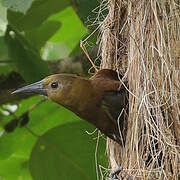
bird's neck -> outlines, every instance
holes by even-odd
[[[73,82],[70,89],[69,88],[68,94],[66,91],[66,94],[63,99],[62,101],[61,99],[61,104],[72,111],[78,114],[81,114],[85,109],[90,108],[89,106],[91,105],[90,100],[91,102],[94,96],[94,93],[93,88],[91,84],[90,80],[80,78],[76,78]]]

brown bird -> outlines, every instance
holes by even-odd
[[[115,71],[107,69],[102,69],[97,72],[92,78],[88,79],[76,75],[66,74],[57,74],[49,76],[44,79],[40,81],[16,90],[12,93],[32,93],[39,94],[47,96],[52,100],[70,110],[83,119],[94,125],[106,135],[121,144],[122,144],[122,141],[125,141],[125,133],[127,126],[128,97],[128,93],[123,85],[119,81],[118,75]]]

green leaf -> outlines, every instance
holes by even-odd
[[[25,158],[20,156],[12,155],[9,159],[5,160],[0,160],[0,179],[5,180],[32,180],[32,178],[29,171],[28,163],[28,159]]]
[[[17,131],[14,133],[10,133],[8,134],[4,133],[0,138],[0,177],[3,179],[11,180],[18,179],[23,179],[30,180],[32,179],[30,174],[28,165],[29,155],[34,144],[35,144],[36,138],[34,137],[24,129],[21,129],[21,131]]]
[[[8,53],[8,47],[5,41],[4,36],[0,36],[0,61],[3,60],[4,61],[5,60],[9,60]]]
[[[32,46],[39,50],[45,45],[46,41],[52,37],[57,31],[60,28],[61,24],[60,22],[56,21],[45,21],[43,24],[35,29],[30,30],[25,32],[25,36],[29,42],[30,42]]]
[[[87,130],[92,132],[95,128],[87,123],[81,122],[75,122],[59,126],[51,130],[46,133],[41,137],[33,148],[30,160],[30,169],[33,179],[38,180],[43,180],[60,179],[64,180],[65,179],[89,180],[96,179],[96,171],[94,157],[96,140],[95,140],[89,135],[85,131]],[[99,159],[105,166],[105,139],[99,145],[98,154],[101,155]]]
[[[30,120],[27,126],[34,132],[39,135],[41,135],[50,129],[57,126],[58,125],[72,122],[81,120],[80,119],[80,118],[75,115],[71,112],[59,105],[55,103],[48,101],[46,101],[33,110],[29,115],[30,116]],[[12,154],[17,151],[19,153],[24,156],[29,157],[32,147],[37,137],[35,137],[31,134],[24,128],[18,128],[12,133],[4,133],[0,138],[0,159],[6,159]],[[41,97],[37,96],[22,101],[19,105],[19,107],[15,114],[18,117],[25,112],[33,105],[37,103],[41,100]],[[1,123],[5,125],[8,122],[14,118],[13,116],[5,116],[1,122]],[[23,149],[22,147],[23,144]]]
[[[1,5],[1,1],[0,4],[0,37],[2,34],[3,36],[6,30],[6,27],[8,22],[7,21],[7,16],[6,18],[7,14],[7,9]]]
[[[62,11],[50,17],[49,16],[49,20],[58,21],[60,21],[62,25],[60,29],[49,39],[45,47],[44,46],[43,57],[45,59],[49,59],[47,60],[55,59],[66,58],[76,47],[80,42],[80,41],[88,32],[87,28],[84,26],[79,18],[76,14],[74,10],[70,5],[69,7],[68,7]]]
[[[55,14],[55,15],[50,17],[49,19],[52,20],[56,20],[60,19],[62,24],[62,28],[50,39],[50,42],[66,42],[66,43],[69,47],[74,48],[82,37],[86,34],[87,34],[87,30],[82,23],[71,6],[69,6],[69,7],[59,13]]]
[[[16,69],[13,64],[9,63],[8,64],[4,63],[2,64],[0,64],[0,76],[1,74],[6,75],[10,73],[14,70]]]
[[[13,63],[12,62],[11,60],[10,62],[10,58],[8,54],[8,47],[5,41],[4,36],[0,36],[0,75],[2,74],[6,75],[4,74],[8,74],[13,70],[15,70],[15,67]]]
[[[42,58],[45,60],[56,60],[66,58],[71,54],[69,53],[73,50],[72,49],[68,47],[65,43],[61,42],[63,43],[59,42],[60,43],[47,42],[45,46],[42,51]]]
[[[33,82],[41,79],[49,74],[49,70],[47,65],[46,62],[42,61],[42,60],[39,54],[26,40],[23,36],[10,27],[7,29],[6,36],[6,41],[8,45],[9,54],[11,58],[14,62],[19,72],[24,79],[28,82]]]
[[[73,5],[75,8],[77,13],[83,21],[83,22],[87,24],[88,23],[89,25],[93,23],[94,22],[96,17],[97,17],[97,8],[95,12],[92,11],[99,6],[99,1],[97,0],[73,0]]]
[[[62,10],[68,6],[69,4],[69,0],[37,0],[33,2],[32,5],[26,13],[27,14],[23,14],[18,12],[8,11],[8,22],[14,27],[20,31],[30,30],[37,27],[41,25],[41,23],[47,19],[50,16]]]
[[[24,0],[26,1],[18,0],[2,0],[2,5],[13,11],[18,11],[24,13],[29,9],[33,1],[34,0]]]
[[[4,133],[0,138],[0,177],[9,179],[11,180],[18,179],[18,177],[22,176],[22,179],[28,179],[30,176],[25,177],[24,172],[27,172],[27,169],[25,167],[24,171],[21,171],[22,165],[23,163],[28,161],[33,147],[38,137],[37,137],[32,134],[25,128],[18,128],[12,133]],[[71,112],[60,106],[50,101],[46,101],[37,107],[29,114],[30,120],[27,125],[35,134],[39,135],[43,134],[49,130],[61,124],[66,124],[71,122],[75,122],[80,120],[80,118],[76,116]],[[41,99],[41,97],[37,96],[22,101],[19,105],[19,107],[15,114],[18,118],[23,112],[25,112],[34,104],[38,103]],[[1,123],[5,124],[14,118],[13,116],[7,116],[1,119]],[[8,174],[8,168],[10,169]]]

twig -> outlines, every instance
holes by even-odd
[[[91,59],[88,53],[86,48],[84,47],[83,42],[84,41],[80,41],[80,46],[83,51],[90,62],[94,68],[97,73],[98,70],[96,66],[92,60]]]

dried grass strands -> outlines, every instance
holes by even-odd
[[[100,50],[102,59],[101,68],[117,69],[122,72],[124,72],[127,65],[127,61],[124,59],[127,59],[127,45],[126,47],[127,38],[126,34],[120,33],[125,30],[124,29],[124,25],[127,21],[126,16],[127,18],[127,14],[126,3],[124,5],[124,2],[120,0],[110,0],[105,3],[103,2],[107,0],[105,0],[101,3],[107,4],[108,9],[109,13],[108,14],[102,23],[101,29],[100,44]]]
[[[110,163],[111,166],[117,166],[116,163],[123,167],[120,176],[156,179],[176,179],[180,169],[180,146],[180,66],[180,26],[180,6],[179,1],[171,0],[141,0],[143,1],[133,0],[129,1],[123,0],[107,0],[109,12],[101,27],[102,34],[100,47],[102,58],[102,68],[106,68],[117,69],[127,75],[128,79],[130,95],[129,102],[129,108],[128,131],[125,147],[119,147],[111,141],[108,141],[108,148]],[[125,64],[127,68],[121,66]]]

